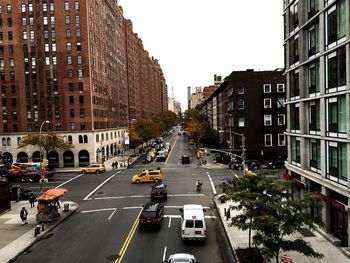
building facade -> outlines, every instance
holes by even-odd
[[[213,129],[218,132],[218,139],[219,143],[231,149],[233,153],[242,155],[243,137],[236,134],[244,134],[245,140],[246,157],[249,159],[270,160],[277,156],[286,154],[286,146],[284,138],[286,114],[286,110],[284,106],[285,94],[285,78],[282,70],[268,71],[258,71],[249,70],[245,71],[236,71],[232,72],[206,101],[202,105],[202,111],[208,118],[212,125]]]
[[[132,30],[132,22],[124,18],[122,8],[117,1],[75,0],[60,1],[2,0],[0,4],[0,62],[1,108],[0,120],[3,124],[0,128],[2,143],[1,152],[11,160],[34,160],[37,149],[18,149],[16,142],[30,132],[39,132],[41,124],[48,120],[48,124],[43,126],[43,131],[52,130],[76,146],[72,151],[51,153],[49,160],[57,166],[65,166],[72,161],[76,167],[82,163],[100,161],[114,154],[118,145],[122,144],[130,120],[139,117],[150,118],[166,108],[166,84],[161,68],[157,60],[150,56],[143,46],[142,42]]]
[[[311,0],[303,1],[285,1],[284,5],[285,45],[285,71],[287,79],[287,97],[286,104],[288,113],[286,134],[288,143],[288,157],[286,178],[294,181],[294,194],[297,198],[307,191],[318,193],[322,199],[323,208],[312,207],[309,212],[319,218],[325,223],[325,230],[339,240],[342,246],[349,246],[349,229],[350,219],[349,214],[350,182],[349,178],[350,170],[350,90],[350,47],[349,43],[350,27],[350,8],[348,0],[323,0],[317,1]]]

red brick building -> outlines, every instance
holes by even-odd
[[[54,166],[75,166],[109,157],[114,154],[116,144],[122,143],[130,119],[141,118],[149,118],[166,108],[163,94],[167,91],[165,81],[160,65],[157,60],[150,56],[143,46],[141,40],[132,30],[132,22],[124,18],[122,7],[115,1],[78,0],[50,1],[15,0],[9,1],[1,0],[0,7],[0,80],[2,99],[0,104],[2,111],[0,115],[2,140],[1,152],[6,153],[9,159],[34,160],[38,154],[36,149],[17,149],[20,139],[29,132],[38,132],[42,123],[48,119],[49,124],[43,126],[43,130],[52,129],[74,144],[73,150],[64,153],[58,152],[47,157]]]

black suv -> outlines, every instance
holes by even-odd
[[[139,227],[141,231],[147,227],[156,227],[154,228],[159,229],[161,228],[161,224],[164,214],[164,206],[163,206],[158,203],[147,203],[143,208],[142,212],[139,218]]]
[[[159,199],[165,201],[167,200],[167,185],[166,185],[163,183],[157,183],[152,186],[151,195],[151,201],[156,201],[154,200]]]
[[[182,155],[181,157],[181,161],[183,164],[190,163],[190,157],[187,155]]]

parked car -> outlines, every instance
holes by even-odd
[[[161,162],[165,161],[167,156],[166,157],[166,152],[164,151],[158,151],[156,159],[157,162]]]
[[[139,218],[139,230],[143,230],[147,227],[154,227],[158,229],[162,228],[161,227],[161,225],[164,215],[164,206],[158,203],[147,203],[143,208],[141,214]]]
[[[166,201],[167,199],[167,185],[166,185],[163,183],[157,183],[152,186],[151,195],[151,201],[155,201],[156,199]]]
[[[178,262],[189,263],[196,263],[198,262],[193,255],[184,253],[175,253],[177,254],[170,255],[167,261],[164,262],[169,263],[174,263]]]
[[[245,163],[249,170],[255,171],[256,170],[260,169],[260,162],[257,160],[245,160]],[[238,170],[243,170],[243,166],[242,164],[244,163],[234,163],[233,165],[233,169]]]
[[[183,155],[182,154],[181,159],[182,164],[190,163],[190,157],[187,155]]]
[[[152,156],[150,155],[146,155],[143,160],[143,163],[151,163],[153,160]]]
[[[267,168],[272,169],[279,168],[283,168],[285,167],[285,163],[284,165],[285,159],[281,156],[279,156],[275,158],[271,161],[267,163]]]
[[[85,167],[80,168],[80,172],[84,174],[87,173],[94,173],[98,174],[104,172],[105,172],[106,168],[105,170],[105,165],[103,164],[92,164],[90,165],[89,165]]]
[[[162,177],[161,170],[159,169],[155,169],[151,170],[144,170],[139,174],[134,175],[131,180],[132,183],[151,182],[160,182],[162,181]]]

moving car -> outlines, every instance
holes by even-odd
[[[167,156],[165,151],[161,150],[162,151],[158,151],[156,159],[157,162],[161,162],[165,161]]]
[[[139,174],[134,175],[131,180],[132,183],[155,182],[157,183],[162,181],[162,177],[161,170],[159,169],[155,169],[151,170],[144,170]]]
[[[281,157],[283,156],[279,156],[275,158],[271,161],[272,162],[267,163],[267,168],[271,169],[280,168],[284,168],[285,164],[283,163],[285,162],[284,158]]]
[[[152,186],[151,195],[151,201],[156,201],[154,200],[159,199],[165,201],[167,200],[167,185],[166,185],[163,183],[157,183]]]
[[[105,165],[103,164],[92,164],[90,165],[89,165],[85,167],[80,168],[80,172],[84,174],[87,173],[94,173],[98,174],[102,172],[105,172],[106,168],[105,170]]]
[[[153,159],[151,155],[146,155],[148,156],[145,156],[144,160],[143,158],[143,163],[150,163],[154,160]]]
[[[260,162],[256,160],[245,160],[245,163],[249,170],[254,171],[260,169]],[[234,163],[233,165],[233,169],[238,170],[243,170],[243,166],[242,163]]]
[[[164,206],[163,206],[158,203],[147,203],[143,208],[143,209],[139,218],[139,227],[141,231],[147,227],[155,227],[158,229],[162,228],[161,227],[161,223],[163,219],[164,215]]]
[[[207,238],[207,231],[206,224],[204,216],[205,209],[200,205],[193,204],[183,205],[183,208],[180,208],[181,216],[181,236],[183,241],[190,240],[194,240],[205,241]]]
[[[187,155],[183,155],[182,154],[181,159],[182,164],[190,163],[190,157]]]
[[[187,263],[196,263],[198,262],[193,255],[184,253],[175,253],[177,254],[170,255],[167,261],[164,262],[169,263],[174,263],[178,262]]]

